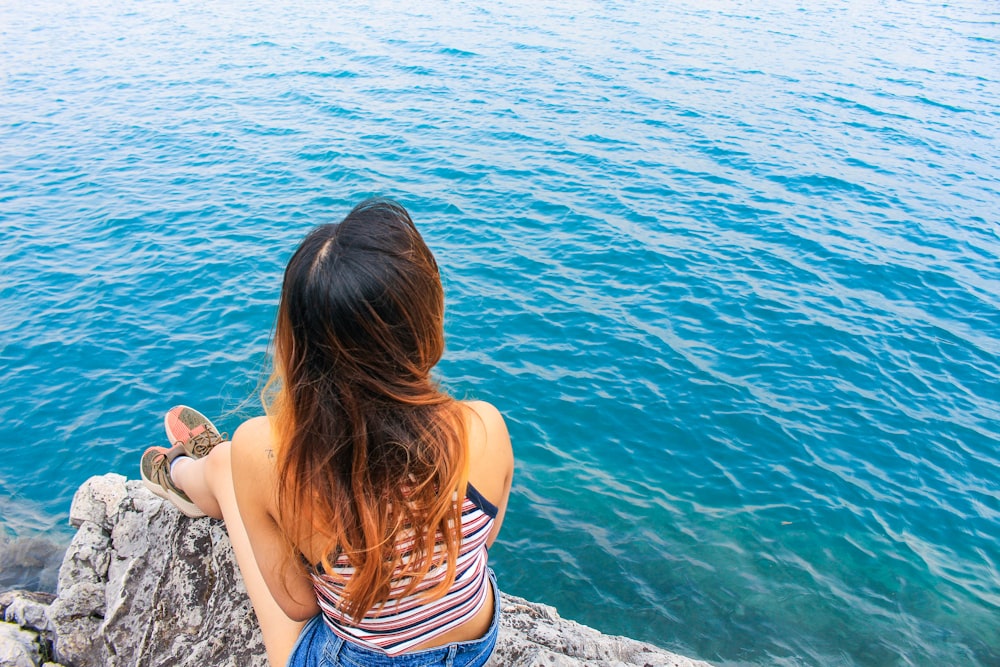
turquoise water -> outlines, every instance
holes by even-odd
[[[491,400],[507,414],[519,464],[508,521],[493,555],[505,591],[556,605],[564,616],[722,664],[841,665],[1000,665],[1000,308],[1000,9],[990,0],[949,3],[636,2],[578,3],[302,3],[253,9],[234,2],[58,2],[0,3],[0,447],[0,512],[7,537],[68,539],[67,512],[74,489],[89,476],[115,470],[135,479],[139,450],[161,440],[161,412],[177,402],[193,403],[231,430],[253,412],[283,264],[310,224],[340,219],[364,195],[392,194],[409,207],[443,266],[448,298],[448,351],[439,375],[456,394]]]

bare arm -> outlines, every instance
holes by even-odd
[[[306,620],[319,612],[312,584],[301,562],[290,549],[276,522],[276,463],[269,422],[265,416],[246,421],[235,433],[232,440],[232,471],[237,504],[248,535],[258,567],[273,598],[288,617],[298,621]]]

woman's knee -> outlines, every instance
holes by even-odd
[[[232,486],[231,457],[231,443],[227,441],[220,444],[213,448],[204,458],[206,481],[213,487],[217,487],[220,483],[228,486]]]

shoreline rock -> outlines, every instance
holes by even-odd
[[[91,478],[76,492],[70,512],[70,523],[78,530],[61,563],[57,595],[19,591],[0,592],[0,664],[16,667],[136,667],[143,665],[266,667],[262,639],[222,522],[208,519],[190,520],[136,482],[110,474]],[[708,667],[708,663],[690,659],[626,637],[610,636],[559,616],[554,608],[501,593],[502,618],[499,640],[488,667],[576,667],[586,665],[662,667]]]

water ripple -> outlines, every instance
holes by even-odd
[[[448,301],[442,382],[457,394],[495,401],[509,418],[519,470],[504,535],[492,553],[506,590],[557,605],[564,616],[726,664],[998,664],[1000,510],[1000,237],[996,10],[978,0],[935,6],[913,1],[872,8],[839,1],[822,6],[680,3],[452,3],[444,8],[346,2],[332,12],[304,1],[249,9],[234,2],[150,4],[125,8],[100,0],[68,5],[45,1],[0,9],[0,262],[0,371],[5,379],[0,413],[9,434],[0,445],[0,502],[11,554],[42,532],[62,544],[70,495],[87,476],[112,470],[133,476],[137,452],[158,440],[161,411],[182,400],[216,415],[227,431],[254,411],[283,264],[308,226],[337,219],[363,195],[392,193],[410,208],[442,264]]]

